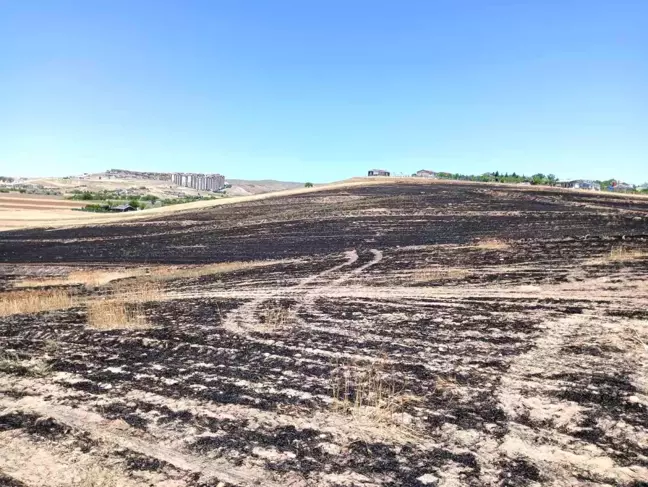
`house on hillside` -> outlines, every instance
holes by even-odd
[[[111,211],[116,212],[123,212],[134,211],[137,209],[132,206],[128,204],[121,204],[123,205],[118,205],[110,208]]]
[[[438,177],[436,173],[432,171],[423,169],[418,171],[413,175],[414,177],[429,178],[435,179]]]
[[[379,169],[368,170],[368,176],[370,177],[379,176],[388,177],[390,176],[390,172],[385,170]]]
[[[557,184],[558,186],[563,188],[580,189],[587,190],[600,191],[600,184],[594,181],[590,180],[579,180],[568,180],[558,181]]]
[[[635,190],[635,189],[634,185],[629,184],[622,182],[615,182],[608,188],[610,191],[619,192],[630,192]]]

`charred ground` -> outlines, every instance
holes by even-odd
[[[0,234],[4,297],[28,279],[44,278],[45,289],[67,289],[77,301],[67,309],[0,316],[0,343],[6,355],[0,365],[0,485],[85,485],[92,476],[107,475],[115,485],[324,485],[328,486],[521,485],[642,485],[648,477],[648,320],[648,200],[565,192],[460,184],[397,184],[328,191],[217,208],[118,225],[52,230],[33,230]],[[141,304],[150,328],[99,331],[88,326],[88,303],[107,295],[106,285],[51,284],[47,281],[82,268],[102,272],[175,264],[180,270],[200,264],[265,260],[269,265],[164,279],[158,296]],[[385,418],[337,408],[336,379],[377,365],[399,403]],[[110,285],[137,290],[143,275],[114,280]],[[352,399],[360,393],[353,380],[345,390]]]

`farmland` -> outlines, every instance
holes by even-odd
[[[648,462],[648,199],[497,185],[392,183],[342,187],[113,221],[101,225],[43,229],[34,228],[0,232],[0,486],[47,486],[391,486],[646,485]]]

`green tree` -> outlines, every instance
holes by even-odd
[[[313,183],[309,182],[306,182],[304,186],[307,188],[312,188],[314,186]]]

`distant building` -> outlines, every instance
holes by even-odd
[[[630,192],[635,190],[635,186],[633,185],[622,182],[617,182],[615,181],[612,185],[607,188],[611,191],[620,192]]]
[[[218,174],[209,174],[187,173],[175,173],[171,175],[171,180],[174,184],[199,190],[212,191],[218,190],[224,187],[225,183],[225,176]]]
[[[378,169],[368,170],[368,176],[370,177],[377,176],[381,176],[386,177],[390,176],[390,172],[385,170]]]
[[[110,208],[111,211],[118,212],[123,212],[134,211],[137,209],[132,206],[128,204],[124,204],[116,206]]]
[[[600,184],[594,181],[590,180],[582,180],[568,180],[558,181],[557,184],[560,187],[565,188],[578,189],[589,190],[600,191]]]
[[[423,169],[418,171],[414,174],[415,177],[428,178],[436,179],[438,177],[436,173],[432,171]]]

